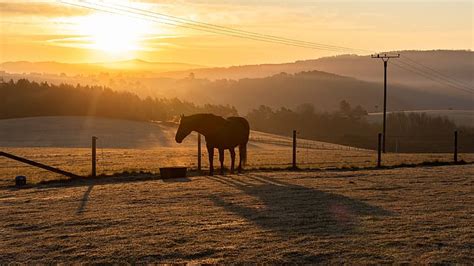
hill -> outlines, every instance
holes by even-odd
[[[468,97],[474,100],[473,94],[465,92],[466,88],[473,90],[474,86],[474,52],[469,51],[437,50],[435,51],[393,51],[392,54],[401,54],[401,58],[393,60],[389,65],[389,81],[390,87],[398,84],[428,93],[436,93],[441,95],[459,97]],[[191,71],[181,71],[160,74],[164,77],[175,78],[184,78],[191,72],[198,78],[209,79],[228,79],[261,78],[285,72],[291,74],[307,71],[312,71],[316,70],[354,78],[360,80],[379,83],[383,83],[383,64],[379,59],[375,60],[369,56],[347,55],[333,56],[311,60],[299,61],[291,63],[236,66],[225,68],[215,68],[195,69]],[[452,88],[454,79],[455,86],[464,88],[464,90]],[[450,85],[446,84],[446,79],[450,80]]]
[[[307,71],[317,70],[355,78],[362,80],[379,82],[383,82],[383,67],[381,62],[374,60],[370,56],[348,55],[340,55],[331,57],[324,57],[317,59],[305,60],[288,63],[276,64],[247,65],[218,68],[213,68],[193,69],[192,71],[198,78],[217,79],[226,79],[259,78],[270,76],[283,72],[291,74]],[[474,52],[461,50],[434,50],[432,51],[394,51],[389,53],[394,54],[401,54],[401,58],[396,60],[407,62],[416,61],[431,68],[435,69],[444,74],[455,78],[472,85],[474,80],[472,73],[474,73]],[[433,85],[431,81],[423,78],[416,74],[394,66],[390,68],[390,80],[394,83],[426,85]],[[161,76],[173,78],[180,78],[187,77],[191,71],[179,71],[177,72],[162,73]]]
[[[237,80],[228,80],[224,79],[212,81],[207,79],[189,78],[179,80],[169,79],[142,79],[142,83],[149,87],[153,87],[160,96],[175,97],[198,103],[230,104],[236,107],[241,114],[261,105],[267,105],[274,108],[285,107],[293,108],[302,103],[311,103],[320,111],[329,111],[337,109],[340,101],[345,100],[354,105],[359,105],[371,112],[381,111],[383,102],[383,87],[379,83],[360,80],[353,78],[320,71],[310,71],[293,74],[283,73],[268,77],[260,78],[248,78]],[[390,84],[388,109],[394,111],[401,110],[446,109],[452,108],[457,109],[474,109],[474,97],[466,97],[466,95],[452,94],[444,94],[433,91],[425,91],[409,86],[401,84]]]
[[[26,61],[6,62],[0,64],[0,71],[4,71],[10,73],[30,73],[63,74],[71,76],[78,75],[86,75],[97,74],[103,72],[131,72],[138,73],[142,72],[157,73],[171,71],[177,71],[188,70],[196,68],[201,68],[204,66],[190,64],[170,62],[152,62],[136,59],[132,60],[104,63],[76,63],[44,62],[30,62]]]
[[[2,74],[3,80],[18,80],[26,77],[30,80],[40,82],[48,82],[58,85],[64,83],[73,84],[106,86],[114,90],[134,93],[142,98],[151,97],[161,99],[171,99],[176,98],[202,105],[207,104],[234,105],[242,116],[261,105],[265,105],[275,108],[285,107],[293,108],[303,103],[309,103],[314,105],[318,111],[332,111],[338,108],[340,101],[345,100],[354,105],[360,105],[370,112],[381,112],[383,102],[383,91],[381,83],[369,82],[325,72],[317,71],[310,71],[293,74],[282,73],[270,77],[235,80],[213,80],[194,78],[190,77],[182,79],[143,77],[139,78],[116,75],[102,75],[90,77],[66,77],[43,75]],[[469,94],[446,94],[433,91],[425,91],[409,86],[401,84],[389,84],[388,111],[415,110],[445,110],[449,109],[468,110],[474,109],[474,98]]]
[[[0,147],[38,147],[61,148],[89,148],[91,144],[91,136],[99,137],[100,148],[129,149],[180,148],[195,148],[197,142],[195,133],[191,135],[181,144],[177,144],[174,139],[177,128],[177,124],[169,122],[144,122],[116,119],[75,116],[48,117],[35,117],[11,119],[0,119]],[[266,149],[272,149],[284,146],[288,147],[292,144],[290,138],[256,131],[252,131],[250,144],[253,148]],[[344,146],[315,141],[304,141],[312,145],[336,149]]]
[[[342,99],[356,105],[360,105],[370,112],[380,112],[382,108],[382,87],[383,67],[381,63],[366,56],[345,55],[277,65],[238,66],[227,68],[197,69],[186,71],[151,74],[130,74],[120,72],[110,73],[95,73],[88,76],[69,76],[30,74],[26,75],[18,74],[2,73],[3,80],[26,78],[38,81],[47,81],[57,84],[61,83],[106,86],[116,90],[133,92],[144,98],[149,96],[159,98],[177,98],[200,104],[213,104],[234,105],[242,115],[263,104],[277,109],[282,106],[292,108],[302,103],[312,103],[319,111],[328,111],[335,110]],[[437,83],[404,69],[399,69],[394,64],[389,66],[389,90],[388,107],[389,111],[412,110],[474,110],[474,94]],[[474,53],[470,51],[402,51],[402,60],[413,59],[457,79],[466,84],[473,84],[474,62]],[[146,62],[137,60],[121,63],[126,68],[132,68],[135,64],[147,66]],[[118,62],[115,67],[121,67]],[[101,70],[106,68],[100,66]]]

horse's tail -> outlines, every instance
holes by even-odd
[[[241,118],[241,122],[244,128],[245,134],[244,139],[244,143],[239,146],[239,151],[241,155],[240,155],[242,159],[242,164],[244,167],[247,161],[247,144],[249,140],[250,128],[250,126],[248,122],[245,118]]]
[[[247,143],[243,143],[245,144],[240,144],[239,147],[239,153],[240,159],[242,163],[242,166],[245,166],[247,159]]]
[[[229,117],[228,120],[234,122],[238,125],[238,138],[240,143],[239,145],[239,149],[240,159],[242,166],[244,166],[247,160],[247,144],[249,140],[250,130],[250,126],[248,122],[245,118],[241,117]]]
[[[247,161],[247,144],[249,140],[250,130],[250,126],[248,122],[245,118],[242,118],[241,121],[243,125],[245,132],[245,142],[239,146],[239,151],[242,157],[242,163],[244,167]]]

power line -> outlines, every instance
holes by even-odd
[[[115,11],[107,10],[97,4],[89,4],[100,7],[95,7],[91,6],[83,5],[62,1],[60,1],[71,5],[89,9],[108,13],[112,14],[116,14],[123,15],[134,18],[150,20],[159,23],[167,25],[191,29],[218,34],[223,34],[223,32],[214,30],[198,28],[191,25],[187,25],[179,24],[175,22],[170,22],[165,19],[159,18],[144,18],[141,14],[132,12],[123,11],[119,12],[120,11]],[[236,34],[228,34],[224,33],[224,35],[249,39],[259,41],[274,43],[287,45],[291,45],[283,42],[268,41],[263,39],[243,36]],[[318,48],[306,46],[300,45],[293,45],[291,46],[295,46],[305,48],[316,49]],[[111,9],[116,9],[115,7]],[[336,51],[335,49],[331,51]],[[320,50],[322,49],[317,49]]]
[[[432,68],[414,60],[409,58],[409,57],[404,56],[404,59],[406,59],[411,62],[432,72],[441,77],[453,83],[469,89],[472,86],[469,84],[465,83],[462,81],[455,78],[451,77],[436,70]]]
[[[432,81],[435,83],[442,85],[446,85],[452,88],[457,89],[470,94],[474,94],[474,92],[473,91],[462,88],[456,87],[452,85],[440,82],[440,81],[429,75],[415,68],[411,69],[410,67],[406,65],[402,65],[395,63],[392,64],[395,65],[395,66],[408,72],[410,72],[416,74]]]
[[[430,72],[424,69],[418,67],[418,69],[415,65],[407,63],[408,62],[402,62],[402,63],[411,67],[419,70],[426,74],[431,76],[438,80],[440,84],[442,83],[451,87],[454,88],[465,91],[468,91],[474,93],[474,88],[472,88],[464,86],[459,85],[450,79],[444,77],[440,75],[431,74]]]
[[[347,52],[351,53],[358,52],[374,52],[368,50],[339,46],[304,41],[253,32],[207,23],[177,17],[118,4],[106,4],[103,2],[92,2],[84,0],[59,0],[59,2],[70,5],[108,13],[123,15],[135,18],[148,20],[167,25],[223,35],[269,43],[279,44],[309,49],[322,50],[337,52]],[[407,58],[409,60],[423,67],[417,67],[401,60],[401,63],[409,66],[412,70],[397,64],[394,64],[398,67],[431,80],[439,84],[443,83],[448,86],[469,93],[473,93],[469,87],[465,86],[459,87],[463,82],[456,81],[441,73],[431,68]]]
[[[205,23],[195,22],[190,20],[182,19],[153,12],[134,8],[135,12],[128,7],[122,8],[117,5],[109,5],[97,3],[93,3],[86,1],[70,1],[60,0],[61,3],[94,10],[115,14],[125,15],[137,18],[151,20],[163,24],[202,31],[207,32],[224,35],[241,38],[259,41],[286,45],[311,49],[339,52],[344,52],[369,51],[346,47],[328,45],[285,38],[238,30],[236,29]]]
[[[449,79],[443,77],[437,74],[433,74],[430,72],[426,70],[411,63],[410,63],[403,61],[401,63],[409,67],[425,74],[438,80],[440,84],[443,83],[452,87],[454,87],[460,89],[467,90],[471,91],[473,89],[469,88],[465,88],[464,86],[460,86],[455,83]]]
[[[123,8],[119,11],[125,12],[129,12],[150,17],[163,19],[167,21],[171,21],[174,23],[184,23],[189,26],[213,30],[215,30],[212,32],[216,33],[215,31],[232,34],[236,34],[239,36],[231,35],[237,37],[249,37],[253,38],[264,39],[268,41],[275,41],[278,43],[290,43],[300,47],[304,47],[315,48],[324,50],[341,51],[348,51],[352,52],[359,51],[370,52],[370,51],[346,47],[323,44],[292,39],[280,37],[235,29],[214,24],[198,22],[193,20],[179,18],[172,16],[162,14],[145,10],[129,7],[117,4],[112,5],[108,5],[102,4],[102,7],[106,7],[111,8],[118,9],[117,6],[121,6]],[[86,1],[81,1],[91,4],[95,4],[90,2]]]
[[[470,93],[474,93],[474,89],[460,87],[456,85],[451,82],[430,73],[420,68],[419,68],[412,64],[402,61],[398,62],[401,63],[404,67],[405,65],[405,70],[412,72],[429,79],[441,85],[449,86],[449,87],[466,92]],[[399,67],[402,65],[396,65]]]
[[[347,47],[341,46],[330,45],[318,43],[299,40],[271,35],[242,30],[224,26],[214,24],[206,23],[188,19],[185,19],[156,12],[149,11],[123,5],[119,4],[115,4],[115,6],[119,6],[127,9],[150,14],[158,16],[176,20],[189,24],[196,24],[201,26],[214,28],[216,29],[227,30],[232,32],[243,33],[255,36],[268,38],[276,40],[293,42],[295,43],[307,45],[316,45],[329,48],[339,49],[343,49],[349,51],[355,51],[372,53],[373,51],[366,50]]]

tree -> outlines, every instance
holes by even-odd
[[[361,119],[363,117],[368,115],[368,112],[363,108],[359,105],[357,105],[352,111],[352,116],[357,119]]]
[[[339,111],[343,116],[350,117],[352,114],[351,106],[346,100],[342,100],[339,105]]]

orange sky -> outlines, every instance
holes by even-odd
[[[138,58],[151,61],[192,63],[209,66],[217,66],[283,62],[314,58],[341,53],[273,44],[202,32],[168,25],[147,19],[139,19],[123,15],[117,15],[70,6],[55,0],[33,1],[0,0],[1,17],[0,22],[1,39],[0,62],[24,60],[31,61],[87,62],[110,61]],[[307,41],[377,51],[412,49],[473,49],[473,1],[359,1],[259,0],[195,1],[181,0],[147,1],[103,0],[109,4],[122,4],[178,17],[251,31]]]

